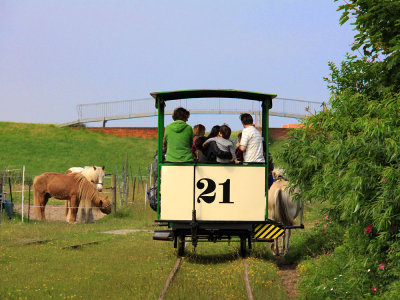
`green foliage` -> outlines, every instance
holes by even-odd
[[[376,77],[376,83],[390,89],[395,92],[400,92],[400,40],[400,1],[376,0],[349,0],[344,4],[339,6],[338,10],[343,12],[340,20],[340,24],[344,24],[351,19],[357,33],[355,34],[352,50],[362,48],[364,55],[374,62],[378,62],[378,68],[381,72],[380,77]],[[378,60],[382,60],[381,64]]]
[[[332,245],[335,249],[331,256],[322,256],[317,260],[306,262],[300,270],[304,278],[299,285],[302,295],[308,299],[317,299],[356,298],[378,296],[386,298],[395,298],[399,297],[400,237],[399,229],[400,219],[400,55],[400,2],[381,0],[350,0],[338,7],[343,13],[339,23],[343,24],[353,17],[356,34],[352,50],[362,48],[364,57],[360,59],[348,54],[339,67],[332,63],[328,64],[331,71],[330,77],[325,79],[332,94],[329,104],[323,111],[304,120],[304,127],[293,130],[279,157],[287,166],[287,173],[292,183],[301,188],[303,201],[324,201],[329,216],[341,226],[347,229],[341,246]]]
[[[291,245],[289,253],[285,257],[286,261],[293,263],[299,263],[299,261],[309,258],[317,257],[320,255],[329,255],[336,247],[341,245],[343,241],[343,227],[338,222],[334,221],[329,216],[325,216],[325,218],[317,220],[313,225],[307,226],[307,230],[296,230],[291,239]]]
[[[369,55],[381,52],[386,55],[400,49],[399,45],[400,37],[400,22],[399,18],[400,12],[400,1],[376,0],[349,0],[344,4],[339,6],[338,10],[343,11],[342,15],[340,19],[340,24],[343,24],[350,20],[350,17],[354,17],[355,21],[351,24],[355,26],[355,30],[359,33],[355,34],[355,39],[352,50],[362,47],[365,55]]]

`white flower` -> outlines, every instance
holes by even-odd
[[[336,278],[335,276],[334,280],[338,279]]]
[[[329,289],[332,291],[333,291],[333,288]]]
[[[370,270],[369,268],[367,272],[370,272]]]

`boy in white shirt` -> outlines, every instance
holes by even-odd
[[[244,162],[258,162],[262,163],[265,162],[263,147],[263,139],[260,133],[255,127],[253,123],[253,119],[251,115],[247,113],[239,115],[244,128],[242,132],[242,137],[240,143],[239,149],[244,152]]]

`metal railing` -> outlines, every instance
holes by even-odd
[[[158,116],[153,97],[137,99],[86,104],[77,105],[78,119],[70,122],[59,124],[59,126],[67,126],[76,125],[82,123],[97,122],[115,120]],[[259,102],[240,99],[220,98],[214,99],[207,98],[195,101],[191,99],[174,100],[166,102],[165,114],[171,114],[176,107],[182,106],[189,110],[191,114],[239,114],[245,112],[256,115],[261,113],[261,106]],[[286,117],[299,119],[322,110],[324,104],[320,102],[294,99],[280,98],[273,98],[273,108],[269,112],[270,116]]]

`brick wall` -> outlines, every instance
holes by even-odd
[[[157,138],[157,128],[155,127],[86,127],[86,129],[91,131],[98,132],[102,132],[106,134],[117,135],[115,136],[124,137],[131,137],[152,138]]]
[[[288,131],[291,129],[287,128],[270,128],[269,131],[270,138],[277,140],[286,139],[288,136]]]
[[[128,136],[130,137],[153,138],[157,138],[157,127],[87,127],[84,129],[96,132],[102,132],[106,134],[117,135],[115,136],[124,137]],[[270,128],[269,130],[270,138],[279,140],[287,138],[287,133],[289,129],[287,128]]]

